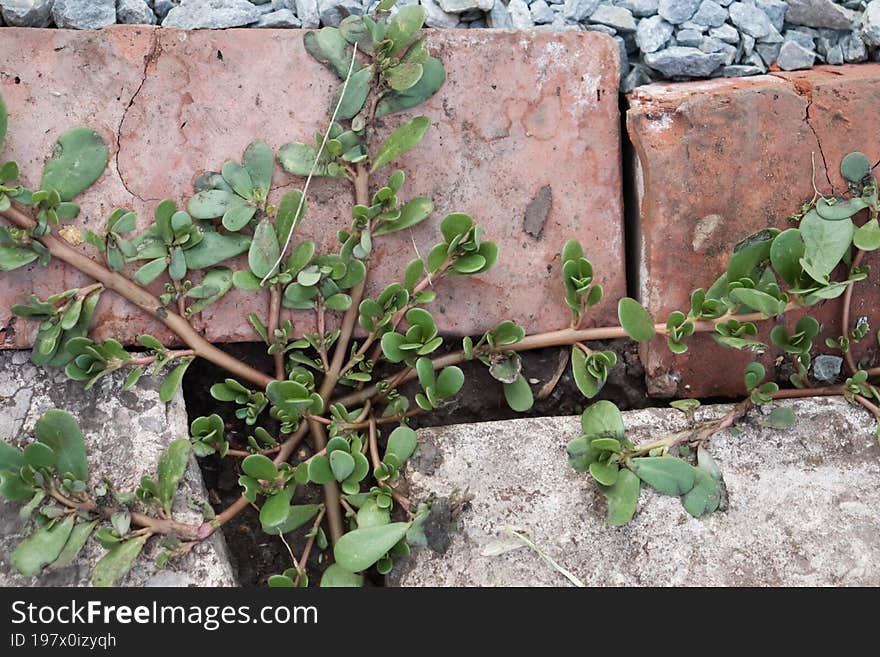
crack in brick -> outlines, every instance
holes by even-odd
[[[834,192],[834,185],[830,179],[827,161],[820,138],[812,122],[811,111],[813,100],[813,86],[810,81],[803,79],[792,79],[779,75],[774,74],[775,77],[791,84],[793,89],[797,95],[805,99],[806,105],[804,109],[804,121],[815,138],[823,166],[823,170],[827,183],[833,195]]]
[[[121,170],[119,160],[121,149],[122,128],[129,112],[143,88],[149,75],[149,71],[150,67],[155,65],[161,53],[161,49],[160,34],[159,30],[154,30],[152,43],[149,51],[144,59],[144,66],[140,83],[131,96],[124,110],[118,125],[116,136],[116,146],[115,163],[117,174],[123,186],[129,194],[143,202],[145,202],[156,199],[145,199],[131,189],[127,183]]]

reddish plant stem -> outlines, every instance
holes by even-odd
[[[124,365],[145,366],[153,363],[160,357],[157,355],[151,355],[153,356],[137,357],[125,362]],[[167,357],[171,360],[188,357],[193,357],[197,355],[194,350],[171,350],[166,352]]]
[[[92,260],[52,234],[36,238],[46,247],[53,257],[72,266],[100,283],[106,288],[117,293],[152,316],[161,321],[194,351],[196,355],[221,367],[238,377],[264,388],[271,382],[272,378],[240,361],[219,349],[204,338],[181,316],[166,309],[155,296],[120,274],[112,271]],[[0,215],[22,229],[31,229],[36,225],[31,217],[14,206],[0,213]]]
[[[495,351],[525,351],[549,347],[571,345],[577,342],[623,338],[629,337],[621,326],[582,329],[566,329],[527,336],[518,343],[493,350],[487,348],[484,353],[491,353]],[[728,315],[715,319],[695,322],[695,332],[713,332],[716,325],[735,319],[741,322],[758,321],[767,317],[761,313],[749,313],[740,315]],[[378,383],[336,399],[332,402],[346,405],[357,404],[375,396],[378,391]],[[432,359],[435,371],[451,365],[456,365],[467,360],[463,352],[457,351]],[[410,367],[383,381],[390,389],[416,377],[416,372]],[[654,327],[658,335],[665,335],[667,329],[665,324],[657,323]],[[786,312],[799,306],[791,302],[786,308]]]
[[[850,319],[851,305],[854,285],[850,284],[845,289],[842,300],[841,331],[843,336],[850,336]],[[851,376],[858,370],[851,348],[844,351],[844,358],[848,372]],[[866,253],[861,250],[857,250],[850,269],[850,277],[852,276],[853,270],[860,265]]]
[[[297,575],[295,585],[299,586],[301,578],[306,572],[306,565],[317,536],[317,530],[321,523],[326,512],[326,506],[320,510],[316,519],[313,524],[311,533],[304,548],[301,558],[297,566]]]
[[[280,328],[281,304],[281,289],[279,284],[272,284],[269,289],[270,297],[269,318],[268,316],[267,330],[270,340],[275,341],[275,332]],[[273,355],[275,378],[277,380],[284,380],[286,376],[284,364],[284,349],[278,349]]]
[[[321,341],[318,351],[325,372],[328,372],[330,368],[326,346],[324,342],[324,338],[326,331],[326,315],[323,300],[319,298],[316,304],[315,313],[316,311],[316,319],[317,331]]]
[[[166,535],[172,534],[184,540],[193,540],[197,538],[198,527],[166,518],[157,518],[137,512],[130,512],[131,521],[133,525],[147,530],[151,533]],[[94,513],[107,520],[120,509],[112,506],[98,506],[94,500],[73,500],[56,491],[50,491],[50,495],[55,499],[71,509],[79,509]]]
[[[198,539],[205,539],[244,510],[250,503],[246,498],[242,496],[210,521],[203,523],[198,529]],[[273,461],[276,466],[288,459],[304,437],[308,430],[308,424],[304,421],[299,428],[293,433],[288,438],[280,447]]]
[[[855,395],[854,397],[856,401],[869,411],[880,421],[880,408],[865,397],[861,395]]]
[[[378,449],[378,436],[377,423],[375,418],[371,416],[367,423],[369,428],[369,449],[372,463],[374,470],[380,466],[381,462]]]
[[[339,337],[334,347],[332,360],[320,387],[319,394],[324,401],[326,406],[339,380],[341,371],[359,312],[358,308],[365,292],[367,276],[351,290],[352,303],[343,318]],[[341,497],[338,484],[334,481],[324,485],[325,502],[330,538],[334,545],[344,532],[340,501]],[[358,163],[354,171],[355,204],[369,205],[369,171],[363,163]],[[324,428],[318,421],[310,421],[309,426],[315,449],[319,450],[326,448],[327,436]]]

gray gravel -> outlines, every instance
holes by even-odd
[[[426,24],[433,28],[484,28],[558,30],[573,29],[599,31],[617,38],[621,49],[621,83],[623,92],[653,80],[745,76],[766,73],[770,67],[786,70],[800,70],[819,64],[837,65],[880,60],[880,0],[399,0],[399,6],[421,3],[427,12]],[[379,0],[0,0],[0,25],[31,27],[57,26],[78,29],[97,29],[114,23],[151,24],[190,29],[218,29],[234,27],[309,28],[339,24],[346,16],[371,10]]]

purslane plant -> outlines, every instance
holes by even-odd
[[[586,407],[581,434],[567,446],[570,465],[592,476],[608,500],[608,522],[623,525],[634,515],[641,484],[680,497],[686,511],[699,516],[724,507],[723,477],[703,445],[714,433],[735,423],[752,408],[783,397],[841,394],[880,415],[873,379],[880,371],[858,369],[848,347],[868,332],[863,322],[849,330],[849,301],[853,284],[867,276],[861,253],[880,247],[877,189],[867,158],[858,152],[845,157],[841,171],[851,186],[847,198],[814,197],[794,218],[798,227],[765,230],[738,243],[722,276],[711,287],[693,291],[689,307],[657,323],[635,299],[619,299],[619,326],[584,328],[589,309],[602,301],[603,291],[578,241],[561,245],[562,294],[573,318],[567,328],[533,336],[503,317],[476,339],[464,338],[460,350],[437,355],[445,339],[428,309],[438,286],[491,269],[499,251],[469,215],[453,212],[439,221],[441,240],[426,256],[401,265],[401,278],[370,299],[364,295],[374,241],[399,230],[418,229],[434,213],[431,199],[405,196],[405,172],[385,168],[422,140],[430,121],[419,116],[399,124],[381,144],[374,144],[376,120],[419,106],[441,88],[446,74],[421,37],[424,9],[411,5],[390,16],[393,0],[384,0],[372,16],[348,16],[339,27],[305,33],[305,49],[339,78],[328,127],[311,142],[290,142],[274,153],[265,142],[254,141],[242,156],[198,177],[188,202],[161,201],[145,227],[124,207],[111,212],[100,233],[84,231],[81,237],[99,253],[96,261],[67,243],[80,209],[73,201],[99,178],[108,163],[108,148],[96,132],[82,126],[64,133],[46,164],[38,191],[19,186],[16,163],[0,165],[0,213],[11,225],[0,227],[0,272],[57,259],[90,276],[96,283],[40,299],[32,295],[12,308],[17,316],[39,323],[31,359],[60,369],[89,387],[117,370],[126,374],[124,387],[134,386],[143,374],[166,376],[159,392],[163,402],[173,398],[191,361],[203,357],[228,373],[210,389],[218,403],[231,404],[250,432],[246,445],[231,445],[218,414],[194,419],[188,440],[173,441],[161,458],[156,478],[145,476],[135,492],[114,491],[111,472],[97,484],[90,476],[77,422],[61,411],[51,411],[38,422],[35,439],[22,450],[0,442],[0,495],[24,503],[34,531],[18,548],[12,562],[26,575],[72,561],[91,535],[109,550],[93,574],[93,584],[120,582],[150,537],[163,537],[162,562],[185,553],[249,505],[258,505],[263,531],[274,536],[309,527],[304,553],[283,573],[269,577],[270,586],[307,586],[306,562],[312,551],[332,548],[333,562],[322,576],[321,586],[359,586],[371,568],[384,575],[412,545],[425,541],[421,529],[429,507],[413,507],[397,488],[404,465],[419,446],[407,418],[448,405],[464,385],[461,362],[478,360],[502,386],[510,408],[526,412],[535,402],[519,353],[535,348],[569,346],[572,377],[586,399],[596,398],[618,361],[615,352],[592,349],[586,342],[627,337],[643,342],[663,335],[673,353],[683,353],[694,333],[710,333],[720,347],[764,351],[755,322],[841,296],[847,334],[831,342],[846,354],[851,377],[842,385],[811,388],[808,366],[819,323],[805,316],[791,332],[777,325],[770,339],[792,359],[794,389],[780,390],[757,362],[743,373],[749,396],[726,417],[640,446],[628,441],[618,408],[604,400]],[[269,313],[247,317],[273,359],[273,372],[260,372],[204,340],[189,320],[234,288],[269,297]],[[242,498],[197,526],[172,519],[174,494],[190,454],[240,459]],[[111,338],[98,343],[87,336],[99,297],[108,292],[119,294],[165,324],[186,347],[172,351],[150,335],[141,336],[136,351]],[[354,193],[351,225],[337,234],[338,248],[327,252],[296,234],[307,215],[308,186],[315,175],[348,181]],[[272,199],[271,180],[276,163],[289,174],[305,177],[304,187]],[[788,427],[795,418],[781,406],[764,418],[768,426]],[[323,504],[301,504],[299,487],[322,486]],[[295,318],[313,312],[317,331],[298,333]],[[401,366],[396,374],[380,379],[375,372],[381,363]],[[6,131],[7,111],[0,98],[0,146]],[[410,399],[399,387],[415,379],[420,391]],[[162,280],[165,291],[157,297],[142,286]],[[311,457],[293,455],[303,440],[310,441]],[[327,330],[329,313],[342,314],[336,330]],[[692,416],[696,401],[672,403]],[[849,269],[844,280],[832,277],[842,262]],[[858,228],[852,218],[865,210],[869,219]],[[294,310],[294,321],[282,321],[282,308]]]

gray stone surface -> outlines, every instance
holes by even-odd
[[[603,24],[613,28],[619,32],[635,32],[636,28],[636,24],[632,14],[629,10],[622,7],[607,5],[601,5],[588,17],[591,23]]]
[[[813,377],[816,381],[826,383],[832,383],[836,381],[841,372],[843,362],[843,358],[839,356],[829,355],[822,354],[815,357],[812,364]]]
[[[806,69],[812,67],[815,59],[815,52],[806,48],[796,41],[790,40],[783,43],[777,57],[776,63],[781,69],[786,71]]]
[[[794,41],[798,43],[805,48],[810,49],[814,49],[816,45],[815,42],[814,37],[807,33],[799,30],[789,29],[783,35],[784,39]]]
[[[728,16],[728,10],[713,0],[703,0],[697,12],[691,19],[693,23],[710,27],[719,27],[724,24]]]
[[[438,4],[446,13],[463,13],[472,10],[478,10],[482,12],[491,10],[495,0],[439,0]]]
[[[295,0],[296,15],[300,19],[303,28],[316,28],[320,26],[320,19],[317,0]]]
[[[600,0],[565,0],[563,12],[563,16],[567,19],[574,22],[578,22],[586,20],[596,9],[599,5]]]
[[[854,63],[866,61],[868,57],[867,49],[864,42],[859,36],[857,32],[852,32],[841,38],[840,42],[838,45],[842,53],[844,60],[848,63]],[[830,61],[827,63],[835,63]]]
[[[709,30],[709,35],[715,38],[717,38],[728,43],[735,44],[739,42],[740,36],[737,30],[732,25],[726,24],[725,25],[715,28]]]
[[[788,6],[789,5],[781,0],[757,0],[756,6],[766,14],[777,31],[783,31],[784,20]]]
[[[701,4],[701,0],[659,0],[658,12],[664,19],[673,24],[677,25],[689,20],[696,12]]]
[[[57,408],[69,412],[80,421],[90,458],[91,483],[97,484],[105,474],[121,492],[134,490],[142,474],[154,474],[160,453],[171,440],[188,435],[188,421],[181,394],[166,406],[158,400],[159,382],[144,378],[132,391],[120,392],[124,376],[107,377],[90,390],[84,390],[83,384],[69,380],[61,372],[32,366],[27,352],[0,352],[0,436],[22,446],[30,440],[35,422],[47,410]],[[234,586],[235,582],[222,534],[218,533],[194,548],[191,554],[173,562],[166,570],[157,569],[153,560],[160,549],[156,540],[150,541],[138,564],[121,584],[128,586],[176,585],[181,586]],[[8,563],[9,555],[22,538],[24,526],[18,515],[19,506],[0,500],[0,586],[88,586],[92,566],[105,552],[93,538],[89,540],[79,560],[66,568],[34,578],[21,577]],[[193,459],[185,476],[174,512],[177,519],[194,524],[201,522],[201,514],[189,507],[188,499],[199,509],[207,497],[198,466]]]
[[[179,0],[153,0],[152,4],[152,8],[159,21],[162,21],[170,10],[179,3]]]
[[[723,73],[724,77],[744,77],[762,74],[765,72],[766,68],[750,65],[731,65],[723,67]]]
[[[625,528],[610,528],[604,523],[605,500],[586,474],[575,473],[566,463],[565,444],[580,433],[578,418],[539,418],[420,430],[420,447],[406,471],[412,500],[470,497],[470,503],[453,523],[436,522],[428,543],[439,550],[449,542],[443,555],[428,547],[415,550],[411,558],[396,565],[389,578],[396,586],[568,586],[568,581],[530,549],[524,548],[489,557],[498,544],[516,547],[503,531],[511,527],[526,532],[536,545],[590,586],[763,586],[880,585],[880,451],[871,414],[840,399],[824,398],[785,403],[796,409],[798,420],[789,430],[762,429],[753,415],[734,432],[720,432],[708,444],[708,451],[722,469],[729,499],[727,510],[696,519],[687,514],[677,498],[660,495],[643,487],[636,516]],[[623,414],[628,435],[638,443],[687,428],[685,415],[672,409],[648,409]],[[708,407],[697,410],[698,419],[721,417],[730,407]]]
[[[487,25],[491,28],[501,29],[512,28],[512,23],[510,14],[505,4],[499,0],[494,3],[492,10],[487,15]]]
[[[788,9],[786,13],[786,21],[792,24],[814,27],[823,27],[839,29],[848,29],[853,22],[856,16],[854,12],[830,0],[788,0]]]
[[[148,24],[153,25],[157,23],[156,16],[145,0],[117,0],[116,7],[116,19],[118,23],[127,24]]]
[[[654,52],[662,48],[673,34],[673,26],[658,15],[640,21],[636,33],[636,42],[643,53],[649,53]]]
[[[257,22],[264,12],[247,0],[182,0],[179,5],[170,10],[162,22],[162,26],[186,29],[222,29],[243,26]]]
[[[55,25],[60,28],[77,29],[99,29],[116,23],[116,9],[114,0],[55,0],[52,9],[52,14]]]
[[[707,77],[725,62],[725,56],[720,53],[705,53],[697,48],[677,46],[673,46],[656,52],[644,55],[644,61],[650,67],[658,71],[667,77],[679,77],[684,76]]]
[[[863,40],[868,46],[880,46],[880,0],[872,0],[867,6],[862,17],[861,28],[860,32]]]
[[[289,9],[279,9],[279,10],[264,14],[255,25],[255,27],[262,28],[299,28],[302,24],[298,17]]]
[[[435,0],[423,0],[421,4],[425,8],[426,14],[426,26],[438,28],[453,28],[458,25],[459,19],[458,15],[444,12]],[[526,11],[529,9],[526,4]]]
[[[556,12],[551,9],[549,4],[543,0],[534,0],[529,6],[532,19],[535,24],[549,24],[553,22],[556,16]]]
[[[30,27],[47,27],[52,21],[51,12],[54,0],[0,0],[0,13],[5,23],[11,26]]]
[[[757,38],[765,37],[770,34],[775,29],[768,16],[760,9],[756,5],[748,4],[741,2],[734,2],[729,8],[731,22],[743,32]]]
[[[518,29],[527,29],[533,26],[534,22],[528,4],[523,0],[510,0],[507,7],[510,14],[513,28]]]
[[[349,15],[362,13],[362,7],[359,0],[320,0],[318,4],[319,10],[319,17],[322,25],[336,27]]]
[[[659,0],[620,0],[617,5],[630,10],[635,17],[648,17],[657,14],[659,7]]]

